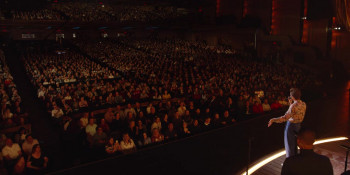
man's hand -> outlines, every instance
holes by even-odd
[[[270,119],[270,121],[268,123],[268,127],[269,127],[273,124],[274,120],[275,119]]]

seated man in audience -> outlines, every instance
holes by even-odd
[[[264,112],[268,112],[272,110],[271,109],[269,102],[268,104],[268,99],[264,99],[264,101],[262,105],[262,106]]]
[[[87,139],[92,145],[93,141],[93,137],[96,133],[97,124],[95,124],[95,122],[93,118],[89,118],[89,124],[85,127],[85,131],[87,136]]]
[[[60,108],[55,104],[53,107],[54,107],[54,108],[51,113],[52,113],[52,117],[57,120],[59,120],[64,114],[62,109]]]
[[[133,116],[136,116],[136,112],[134,108],[133,109],[130,103],[126,106],[128,107],[124,110],[124,114],[129,114],[127,113],[131,112]]]
[[[98,148],[100,148],[104,146],[106,141],[107,137],[106,133],[104,133],[102,128],[101,127],[97,127],[96,132],[93,136],[93,145]]]
[[[79,103],[79,108],[83,108],[88,107],[88,103],[83,96],[82,98],[81,96]]]
[[[11,138],[7,138],[6,140],[6,144],[2,150],[2,155],[4,158],[5,166],[8,171],[9,174],[11,174],[13,173],[13,169],[15,165],[16,165],[18,160],[21,158],[22,154],[20,146],[16,143],[13,143],[12,139]]]
[[[30,156],[32,151],[32,149],[35,144],[39,144],[38,140],[37,139],[33,139],[32,135],[27,135],[25,140],[22,145],[23,152],[28,156]]]
[[[88,114],[87,112],[82,115],[84,116],[80,118],[81,123],[82,127],[84,127],[85,128],[89,122],[89,112]]]

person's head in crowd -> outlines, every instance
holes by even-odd
[[[129,128],[134,128],[135,126],[135,121],[133,120],[132,119],[129,123]]]
[[[102,135],[103,131],[102,127],[97,127],[96,130],[96,134],[101,135]]]
[[[131,138],[130,137],[128,133],[124,133],[123,136],[123,141],[127,143],[129,143]]]
[[[120,113],[118,111],[115,115],[115,119],[118,120],[120,120]]]
[[[135,105],[136,108],[140,108],[140,103],[138,102],[136,102]]]
[[[214,119],[217,120],[220,118],[219,113],[215,113],[214,115]]]
[[[297,142],[298,146],[302,149],[313,149],[313,145],[315,141],[315,132],[309,129],[301,129],[297,135]]]
[[[6,141],[6,145],[10,147],[12,147],[13,143],[12,139],[11,138],[7,138]]]
[[[211,118],[209,116],[205,118],[205,122],[204,123],[205,125],[209,125],[211,122]]]
[[[39,144],[35,144],[32,149],[32,154],[36,153],[40,153],[41,151],[40,145]]]
[[[33,143],[34,139],[33,140],[32,134],[31,136],[30,134],[26,136],[26,142],[30,144]]]
[[[174,127],[173,123],[169,123],[168,125],[168,129],[171,133],[174,129]]]
[[[193,126],[197,127],[198,126],[199,126],[198,118],[197,120],[196,118],[193,122]]]
[[[268,99],[266,97],[264,100],[264,104],[268,104]]]
[[[196,113],[198,116],[201,112],[199,108],[196,109]]]
[[[156,112],[155,107],[151,107],[151,114],[155,114]]]
[[[229,117],[229,112],[230,111],[226,110],[224,112],[224,117]]]
[[[112,145],[114,145],[114,141],[115,142],[113,137],[109,137],[107,144],[111,146]]]

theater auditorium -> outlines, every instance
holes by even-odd
[[[313,174],[317,172],[332,175],[349,175],[348,164],[350,125],[350,58],[350,0],[113,0],[2,0],[0,7],[0,175],[29,175],[34,174],[63,175],[83,174],[90,175],[114,174],[131,175],[137,174],[218,175],[272,175]]]

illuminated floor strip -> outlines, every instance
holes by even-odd
[[[248,172],[249,173],[245,172],[240,175],[250,175],[254,173],[257,170],[263,166],[277,158],[286,154],[285,151],[281,151],[259,162],[250,168],[249,167]],[[322,139],[315,142],[314,145],[316,145],[324,143],[339,141],[343,140],[347,140],[349,138],[345,137],[335,137],[337,138]]]

